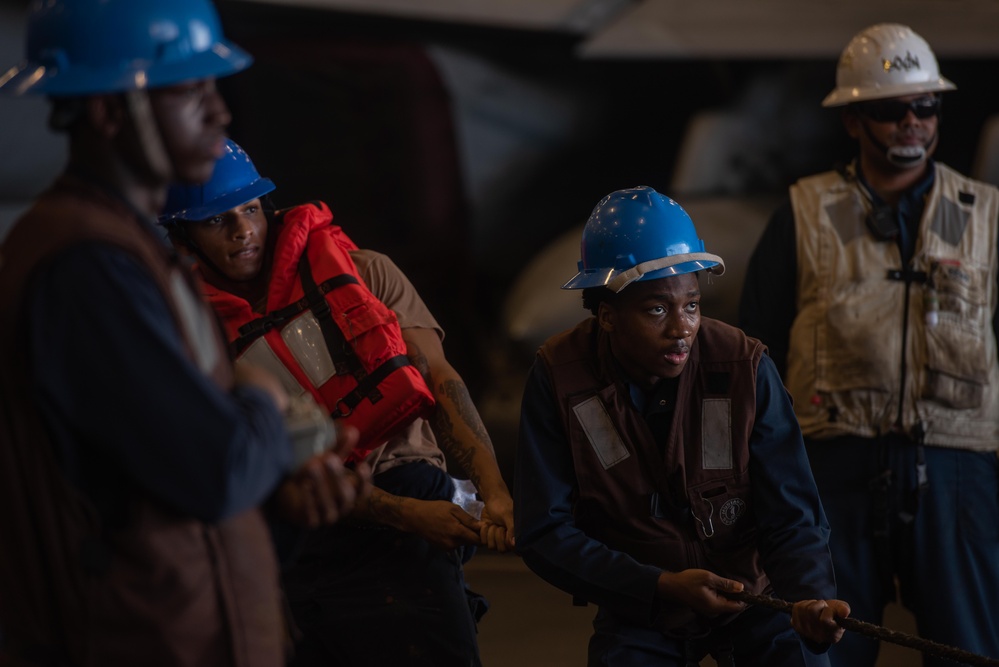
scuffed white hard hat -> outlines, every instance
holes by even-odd
[[[940,75],[938,64],[934,54],[925,40],[908,26],[892,23],[883,23],[868,27],[853,37],[840,56],[836,76],[836,87],[822,102],[823,107],[834,107],[862,101],[904,96],[922,93],[947,91],[957,89],[953,83]]]

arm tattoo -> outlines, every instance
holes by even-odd
[[[402,516],[402,498],[376,488],[374,488],[367,501],[367,509],[370,520],[387,525],[397,525]]]
[[[423,377],[426,383],[431,386],[430,369],[429,363],[426,357],[419,349],[414,346],[411,346],[411,352],[409,356],[410,361],[413,365]]]
[[[476,443],[464,443],[455,435],[455,426],[449,413],[440,403],[431,420],[431,424],[441,449],[451,456],[478,488],[480,484],[480,477],[476,472],[473,464],[477,448]],[[440,384],[438,388],[438,394],[446,398],[454,407],[457,414],[472,433],[476,440],[491,449],[491,442],[464,384],[458,381],[451,380]]]
[[[464,383],[459,381],[449,381],[441,384],[440,392],[448,397],[456,407],[458,414],[466,425],[472,432],[477,440],[485,444],[491,448],[491,442],[475,406]]]

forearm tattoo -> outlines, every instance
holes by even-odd
[[[480,478],[473,467],[478,443],[482,443],[487,449],[491,449],[491,441],[463,382],[450,380],[438,384],[438,396],[445,398],[454,408],[455,412],[472,434],[476,442],[465,443],[455,434],[455,425],[448,411],[440,403],[434,413],[431,423],[441,449],[453,458],[476,486],[479,487]]]
[[[493,450],[491,441],[465,385],[459,380],[445,380],[434,386],[429,359],[415,346],[410,346],[409,355],[410,362],[416,367],[430,387],[435,389],[437,400],[437,406],[429,420],[437,440],[438,445],[469,477],[478,489],[481,479],[474,467],[474,460],[480,443],[489,451]],[[473,435],[473,441],[466,443],[456,435],[452,412],[455,418],[459,418]]]
[[[387,492],[374,488],[367,500],[366,505],[367,512],[370,520],[387,525],[397,525],[402,517],[402,507],[403,499]]]

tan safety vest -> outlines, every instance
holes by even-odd
[[[941,163],[936,163],[936,176],[919,225],[914,254],[907,278],[896,242],[877,240],[864,223],[870,207],[855,180],[830,172],[803,179],[791,187],[797,243],[797,316],[791,329],[786,380],[804,435],[818,439],[850,434],[871,437],[894,430],[924,439],[925,444],[975,450],[993,450],[999,440],[999,368],[991,319],[996,307],[998,189],[965,177]]]

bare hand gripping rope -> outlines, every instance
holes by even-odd
[[[921,651],[927,654],[974,666],[999,667],[999,660],[990,658],[918,637],[847,617],[835,619],[838,624],[847,630]],[[737,593],[723,592],[726,597],[749,604],[757,604],[788,613],[792,612],[792,603],[767,596],[757,595],[742,591]]]

